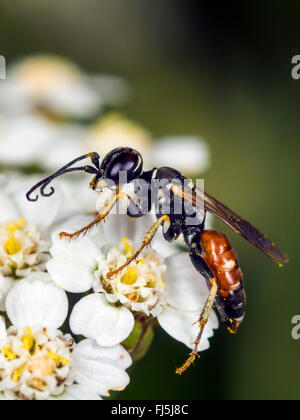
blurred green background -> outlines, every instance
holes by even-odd
[[[299,1],[215,2],[168,0],[14,0],[0,0],[0,26],[1,54],[7,58],[8,64],[18,57],[38,52],[61,54],[74,60],[87,71],[115,73],[130,80],[135,94],[125,111],[151,131],[156,137],[167,134],[198,134],[208,140],[212,153],[212,167],[205,175],[206,189],[271,236],[289,255],[291,260],[287,267],[280,269],[255,249],[219,223],[215,225],[228,233],[239,255],[245,278],[248,297],[247,316],[237,336],[230,336],[222,325],[210,341],[211,347],[182,378],[175,375],[174,370],[186,357],[187,349],[157,328],[155,342],[148,355],[131,369],[132,381],[128,388],[115,398],[129,399],[298,399],[300,395],[300,342],[291,339],[292,317],[300,313],[299,250],[299,124],[300,82],[291,79],[292,57],[299,53]]]

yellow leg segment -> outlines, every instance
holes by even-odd
[[[190,353],[190,357],[186,361],[181,367],[176,369],[176,374],[181,374],[193,363],[195,359],[198,354],[198,349],[205,326],[207,322],[215,301],[218,289],[216,281],[213,277],[210,281],[210,285],[211,287],[209,295],[198,322],[200,330],[198,335],[194,343],[195,345],[194,350]]]
[[[141,246],[134,255],[131,256],[124,265],[120,266],[118,269],[107,274],[107,278],[110,278],[115,276],[134,261],[136,260],[145,247],[147,247],[151,242],[161,224],[165,222],[170,222],[170,220],[169,216],[165,215],[164,215],[156,221],[151,227],[147,233]]]
[[[74,239],[81,235],[81,234],[85,235],[86,234],[95,226],[107,217],[115,204],[118,200],[124,198],[128,198],[127,194],[123,193],[117,193],[113,199],[105,206],[101,213],[99,213],[97,217],[89,224],[81,229],[73,233],[62,232],[58,234],[61,240],[64,236],[70,239]]]

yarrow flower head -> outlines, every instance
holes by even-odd
[[[70,336],[64,335],[58,330],[50,330],[46,329],[33,331],[30,327],[18,330],[12,328],[7,336],[1,340],[0,349],[1,347],[0,360],[1,369],[0,378],[1,382],[0,389],[6,391],[7,395],[22,399],[43,399],[53,396],[63,394],[66,382],[71,370],[70,361],[74,348],[74,341]]]
[[[12,326],[6,330],[4,319],[0,317],[0,399],[42,400],[49,399],[101,399],[100,395],[108,395],[110,389],[121,390],[128,384],[129,379],[125,369],[131,365],[130,355],[120,346],[109,348],[100,348],[93,340],[84,340],[77,345],[69,334],[64,334],[59,328],[66,318],[68,307],[68,300],[65,292],[54,285],[49,275],[45,273],[35,273],[25,280],[21,281],[10,290],[7,297],[7,313]]]
[[[112,248],[108,248],[103,258],[98,265],[98,269],[95,273],[94,290],[99,292],[103,292],[110,303],[115,304],[118,302],[133,311],[142,312],[148,315],[156,315],[159,311],[161,296],[166,286],[164,280],[164,273],[166,269],[164,262],[164,258],[151,249],[143,251],[138,260],[133,262],[128,269],[123,270],[110,280],[106,275],[115,270],[119,267],[126,263],[128,258],[132,257],[135,250],[132,243],[127,237],[122,237],[122,243]]]
[[[64,239],[60,240],[55,232],[52,237],[53,245],[50,251],[52,258],[47,264],[48,270],[55,282],[64,289],[74,293],[91,292],[75,305],[70,318],[70,326],[73,332],[96,340],[99,345],[110,346],[123,342],[132,332],[135,324],[136,317],[142,314],[147,317],[155,317],[163,328],[171,335],[191,348],[198,332],[197,321],[208,296],[208,289],[205,281],[193,267],[187,253],[178,254],[175,248],[162,239],[159,231],[153,243],[153,247],[143,251],[136,260],[113,277],[108,277],[109,273],[124,264],[139,247],[142,241],[145,231],[153,222],[152,214],[130,222],[125,215],[110,215],[105,223],[84,237],[71,241]],[[205,328],[199,351],[209,348],[208,338],[213,335],[213,329],[218,327],[218,319],[213,311]],[[78,227],[86,224],[87,219],[79,216],[63,226],[63,230],[76,231]]]
[[[147,161],[153,147],[151,135],[141,126],[135,122],[116,112],[112,112],[98,119],[88,130],[84,139],[84,144],[87,151],[96,151],[102,156],[104,156],[116,147],[130,147],[140,152],[147,163],[152,163]]]
[[[84,74],[79,67],[71,61],[62,57],[51,55],[34,55],[21,60],[8,70],[9,77],[0,87],[0,98],[5,98],[5,102],[0,99],[0,110],[7,113],[20,113],[37,110],[42,110],[57,116],[79,118],[93,117],[100,111],[105,104],[116,104],[126,102],[129,90],[126,82],[122,79],[117,77],[110,77],[98,75],[92,76]]]
[[[47,241],[41,239],[41,234],[38,230],[32,223],[28,222],[23,218],[9,221],[0,224],[0,274],[4,276],[20,278],[25,277],[30,273],[31,269],[39,270],[43,271],[47,258],[46,252],[48,251],[48,246]]]
[[[0,190],[0,198],[1,202],[0,215],[0,310],[5,311],[5,298],[7,293],[15,281],[27,277],[31,273],[37,271],[44,271],[46,268],[46,263],[49,259],[49,249],[50,245],[49,236],[50,227],[58,220],[59,214],[60,203],[55,200],[49,200],[47,208],[47,211],[42,203],[35,206],[31,206],[26,203],[24,192],[25,185],[14,185],[7,180],[7,185]],[[11,189],[11,193],[7,192]]]

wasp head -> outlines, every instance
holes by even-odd
[[[49,192],[45,192],[46,187],[56,178],[67,173],[78,171],[83,171],[90,174],[93,174],[94,176],[90,184],[90,188],[100,190],[112,184],[112,183],[117,186],[121,183],[127,183],[140,176],[143,170],[143,161],[141,155],[136,151],[130,148],[124,148],[120,147],[107,154],[100,165],[100,157],[96,152],[87,154],[73,160],[58,171],[52,175],[44,179],[35,185],[27,192],[26,196],[29,201],[38,201],[38,196],[32,198],[31,196],[33,192],[39,188],[42,196],[47,197],[51,196],[55,191],[53,187],[50,188]],[[91,159],[92,165],[73,167],[74,164],[82,160],[87,158]],[[122,180],[120,180],[120,176],[122,173]]]

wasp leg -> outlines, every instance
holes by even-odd
[[[128,259],[126,263],[118,268],[118,269],[107,274],[107,277],[110,278],[115,276],[134,261],[135,261],[145,247],[147,247],[151,242],[161,224],[165,222],[170,222],[170,219],[168,215],[164,215],[158,219],[151,227],[147,233],[141,246],[136,252],[136,253],[129,258]]]
[[[114,198],[110,201],[91,223],[77,231],[73,233],[62,232],[58,234],[61,240],[63,237],[67,237],[70,239],[74,239],[81,235],[82,234],[84,235],[88,233],[92,228],[98,224],[107,217],[115,204],[118,200],[124,198],[128,198],[128,195],[124,193],[117,193]]]
[[[209,282],[211,287],[209,295],[205,305],[198,322],[200,329],[199,333],[194,343],[195,344],[194,348],[189,357],[186,361],[181,367],[176,369],[176,374],[182,374],[194,361],[197,355],[198,351],[198,347],[200,343],[203,333],[205,327],[214,304],[216,297],[218,289],[216,281],[214,278],[211,278]]]
[[[189,254],[191,261],[198,272],[205,278],[210,289],[209,295],[199,319],[197,322],[199,325],[200,329],[199,333],[194,342],[195,346],[189,357],[182,367],[176,369],[176,373],[181,374],[193,363],[197,355],[198,347],[200,343],[203,333],[206,324],[216,299],[217,298],[218,288],[216,280],[213,274],[202,257],[202,251],[200,243],[200,232],[194,231],[191,232],[188,231],[184,232],[185,241],[189,249]]]

